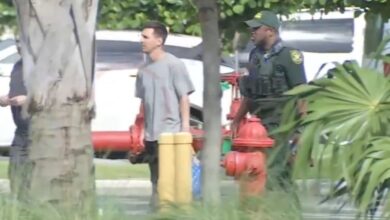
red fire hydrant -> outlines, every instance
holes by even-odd
[[[144,137],[144,111],[141,105],[139,112],[136,117],[134,125],[130,127],[129,131],[104,131],[92,132],[92,143],[95,151],[111,151],[128,152],[132,155],[138,155],[144,151],[144,145],[143,141]],[[202,149],[203,143],[203,131],[192,127],[190,131],[194,137],[193,140],[193,147],[196,152]]]
[[[92,133],[92,142],[95,151],[109,150],[126,152],[127,150],[132,154],[136,155],[141,153],[144,149],[144,145],[143,141],[144,137],[144,114],[143,107],[141,106],[138,114],[136,117],[134,125],[130,127],[129,131],[101,131]]]
[[[268,137],[268,133],[258,118],[253,116],[250,118],[244,119],[239,128],[236,136],[233,140],[233,151],[226,155],[222,164],[225,167],[227,176],[234,176],[239,181],[240,187],[240,192],[242,197],[253,196],[257,196],[264,190],[266,182],[267,175],[266,160],[266,156],[263,150],[273,146],[274,140]]]

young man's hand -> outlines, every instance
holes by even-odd
[[[13,106],[19,106],[23,105],[26,101],[27,100],[27,96],[23,95],[18,95],[20,96],[16,96],[10,99],[9,100],[9,104]]]
[[[182,127],[182,132],[190,132],[190,125],[188,124],[183,124]]]
[[[0,105],[1,107],[5,107],[9,105],[10,103],[9,104],[9,100],[8,96],[4,95],[6,96],[0,96]]]

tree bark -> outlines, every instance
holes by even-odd
[[[27,112],[31,118],[30,130],[29,161],[31,171],[29,179],[28,196],[33,202],[44,205],[52,205],[67,215],[71,215],[78,219],[92,219],[94,214],[94,203],[95,191],[93,157],[93,150],[90,137],[91,132],[90,125],[93,114],[92,83],[94,70],[95,46],[95,29],[98,0],[14,0],[18,15],[24,74],[24,78],[28,94]]]
[[[378,62],[373,62],[373,61],[370,57],[371,54],[375,52],[378,48],[378,47],[382,40],[383,34],[384,22],[381,15],[373,13],[367,12],[365,15],[366,25],[364,37],[364,47],[363,62],[363,66],[380,70],[381,71],[377,66]]]
[[[204,99],[203,107],[205,138],[204,147],[202,153],[203,175],[203,198],[205,203],[218,204],[220,200],[220,178],[219,174],[220,168],[221,124],[221,113],[220,100],[222,93],[220,86],[220,75],[219,71],[220,59],[220,46],[218,20],[219,14],[216,0],[194,0],[198,10],[202,33],[203,45],[204,86],[203,101]]]

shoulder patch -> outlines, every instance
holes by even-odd
[[[297,50],[291,50],[290,53],[291,58],[294,63],[297,64],[301,64],[303,61],[303,56],[301,52]]]

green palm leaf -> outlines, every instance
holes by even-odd
[[[338,65],[327,73],[329,77],[316,80],[307,85],[302,85],[286,93],[288,95],[293,95],[307,101],[307,115],[303,118],[297,118],[287,117],[292,110],[291,106],[284,111],[284,117],[289,119],[286,124],[276,131],[280,136],[300,127],[304,127],[300,137],[297,157],[294,168],[294,174],[308,168],[313,152],[319,152],[318,148],[322,148],[321,156],[317,158],[320,171],[331,171],[338,167],[331,178],[337,178],[339,183],[331,192],[328,198],[333,198],[347,193],[358,207],[360,215],[366,215],[378,198],[383,199],[383,193],[386,186],[390,191],[390,185],[385,185],[384,182],[390,182],[390,138],[385,136],[390,134],[390,80],[375,70],[360,68],[356,62],[348,62]]]

